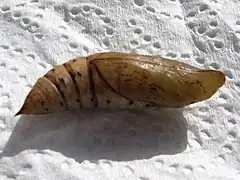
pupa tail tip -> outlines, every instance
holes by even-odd
[[[23,107],[21,107],[21,109],[13,116],[15,117],[19,115],[22,115],[23,113]]]
[[[15,117],[22,114],[20,109],[14,116]]]

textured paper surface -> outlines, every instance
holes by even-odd
[[[239,97],[240,87],[239,72],[240,48],[240,2],[232,0],[129,0],[122,1],[114,0],[109,1],[103,0],[32,0],[25,1],[1,0],[0,5],[0,148],[1,152],[0,161],[0,180],[28,180],[32,179],[47,180],[60,179],[83,180],[139,180],[180,179],[229,180],[240,179],[240,143],[239,136],[240,122]],[[111,50],[154,54],[158,54],[178,59],[193,65],[204,68],[220,69],[225,72],[227,79],[226,83],[211,99],[178,110],[164,109],[155,109],[145,112],[111,111],[102,111],[82,110],[45,116],[20,116],[13,118],[14,114],[19,110],[27,94],[37,78],[43,75],[53,66],[64,62],[76,56],[83,56],[96,52]]]

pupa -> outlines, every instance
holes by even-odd
[[[188,105],[208,99],[215,94],[218,89],[225,83],[225,76],[223,72],[209,69],[201,69],[179,61],[155,55],[148,55],[120,52],[103,52],[89,55],[85,57],[78,57],[70,60],[61,65],[57,65],[50,70],[42,77],[38,79],[28,94],[22,106],[15,116],[22,114],[29,115],[45,114],[81,108],[110,108],[139,109],[154,106],[170,108],[181,108]]]

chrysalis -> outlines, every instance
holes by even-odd
[[[102,53],[98,53],[85,57],[81,57],[73,59],[48,71],[43,77],[39,78],[27,96],[20,111],[15,115],[26,114],[44,114],[80,108],[88,108],[92,107],[101,108],[144,108],[149,106],[153,106],[179,108],[208,99],[225,83],[225,76],[222,72],[214,70],[205,70],[177,61],[157,56],[135,54],[131,53],[115,52],[106,52]]]

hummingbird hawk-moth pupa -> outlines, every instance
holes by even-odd
[[[139,109],[151,106],[174,108],[179,108],[208,99],[225,83],[225,76],[222,72],[215,70],[203,70],[185,63],[159,56],[143,55],[131,53],[115,52],[104,52],[90,55],[86,57],[80,57],[70,60],[64,64],[55,66],[42,77],[38,79],[28,94],[20,110],[16,115],[25,114],[44,114],[57,112],[79,108],[89,108],[93,107],[100,108],[120,108]]]

